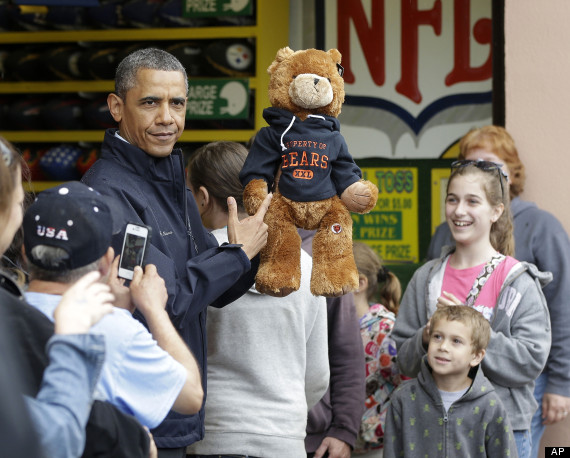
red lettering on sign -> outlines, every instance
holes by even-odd
[[[431,25],[438,37],[441,33],[441,29],[442,9],[441,0],[435,0],[434,7],[430,10],[418,10],[417,6],[418,0],[410,0],[402,2],[401,23],[401,47],[402,51],[401,66],[401,79],[396,85],[396,91],[417,103],[421,103],[422,97],[418,85],[418,29],[420,25]]]
[[[448,86],[461,82],[474,81],[482,81],[492,77],[492,47],[489,45],[489,54],[485,63],[478,67],[470,67],[470,0],[455,0],[454,5],[454,69],[445,77],[445,84]],[[473,28],[473,35],[476,41],[481,44],[491,44],[492,40],[492,21],[488,18],[482,18],[476,22]]]
[[[372,80],[378,86],[385,85],[386,51],[386,17],[384,0],[371,0],[366,12],[362,0],[337,0],[337,46],[342,55],[342,64],[345,69],[344,78],[346,84],[354,84],[356,80],[351,64],[351,44],[350,37],[351,29],[355,31]],[[445,79],[445,85],[450,86],[459,82],[482,81],[492,77],[492,20],[488,18],[479,18],[471,28],[470,10],[471,0],[454,0],[454,46],[453,67]],[[419,89],[418,76],[419,54],[419,27],[425,25],[431,26],[436,36],[440,36],[442,29],[442,0],[433,0],[433,7],[428,10],[418,10],[418,0],[400,0],[401,16],[401,77],[395,88],[398,93],[417,103],[422,102],[422,95]],[[471,50],[470,45],[472,36],[481,45],[489,44],[489,53],[485,62],[479,67],[471,67]]]
[[[342,64],[345,70],[344,75],[344,83],[351,84],[355,82],[355,76],[351,69],[350,50],[350,21],[352,20],[362,48],[372,79],[376,85],[381,86],[385,83],[385,23],[384,0],[372,0],[371,26],[369,27],[367,18],[361,1],[353,1],[337,0],[337,14],[338,48],[342,55]]]

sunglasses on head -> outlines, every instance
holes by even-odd
[[[508,182],[508,176],[502,168],[502,164],[497,163],[489,161],[481,160],[459,160],[452,162],[451,167],[452,170],[472,165],[484,171],[491,171],[497,170],[498,172],[501,189],[502,196],[504,196],[503,180],[501,179],[504,178]]]
[[[8,168],[11,164],[13,159],[13,152],[9,149],[7,145],[0,141],[0,155]]]

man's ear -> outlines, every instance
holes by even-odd
[[[122,120],[123,100],[114,93],[110,93],[107,98],[107,103],[111,114],[114,120],[118,123]]]
[[[114,259],[114,251],[112,247],[109,247],[106,253],[104,254],[99,263],[99,273],[100,271],[102,277],[105,277],[109,272]]]
[[[486,351],[487,350],[483,349],[473,354],[473,357],[471,363],[470,361],[470,366],[473,367],[478,366],[476,365],[480,364],[486,353]]]

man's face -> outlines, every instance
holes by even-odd
[[[149,69],[140,69],[137,74],[137,84],[127,92],[124,100],[113,94],[109,95],[108,102],[113,117],[119,124],[119,134],[130,143],[140,148],[152,157],[165,157],[169,155],[184,129],[186,106],[186,87],[183,74],[177,71],[165,71]]]

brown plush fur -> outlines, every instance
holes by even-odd
[[[276,296],[284,296],[298,289],[300,284],[300,258],[301,240],[297,232],[297,227],[317,231],[313,241],[313,268],[311,278],[311,290],[313,294],[331,297],[339,296],[357,289],[359,279],[353,256],[352,243],[352,223],[350,212],[367,213],[377,204],[378,188],[369,181],[361,180],[344,189],[340,198],[336,196],[321,201],[303,202],[292,201],[276,191],[265,218],[269,228],[268,243],[262,251],[260,265],[256,279],[256,288],[261,292]],[[344,101],[344,83],[337,66],[342,60],[338,50],[332,49],[327,52],[313,49],[294,51],[287,47],[278,51],[275,61],[267,68],[270,75],[269,98],[273,106],[290,111],[303,120],[310,114],[321,114],[337,117]],[[249,214],[254,214],[267,194],[267,182],[257,179],[248,183],[244,191],[244,204]],[[318,83],[323,94],[329,91],[330,102],[317,107],[311,106],[312,100],[306,102],[307,85],[313,84],[315,74],[323,78]],[[323,95],[325,103],[329,100]]]

